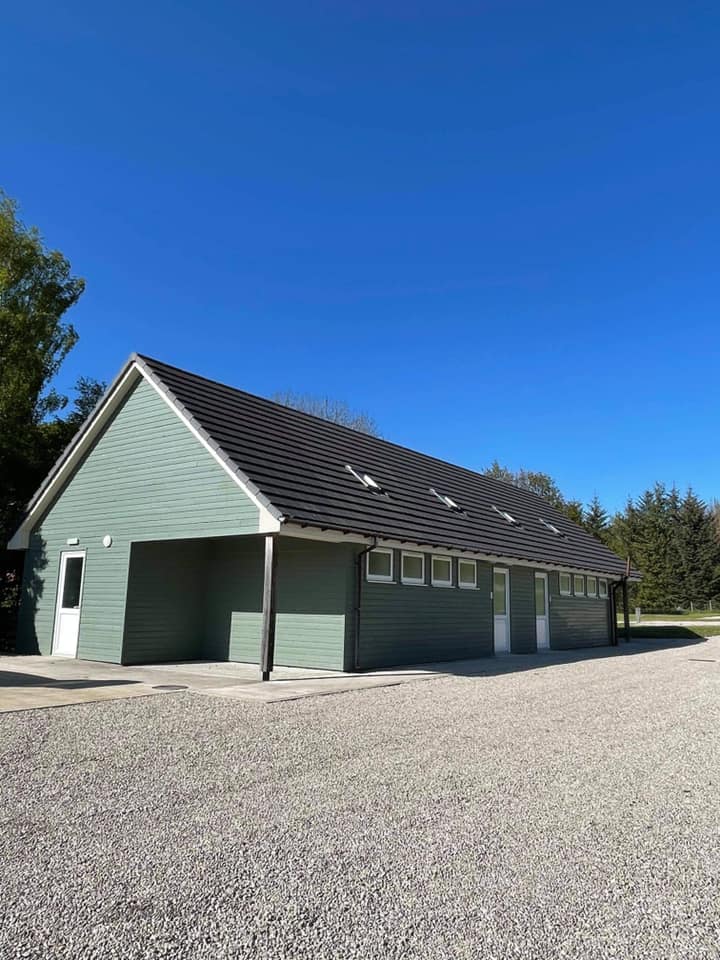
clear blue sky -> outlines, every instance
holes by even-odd
[[[336,0],[311,3],[131,2],[113,4],[38,2],[3,9],[1,184],[87,281],[87,292],[71,316],[82,338],[61,375],[62,387],[84,374],[108,380],[135,349],[263,395],[285,387],[340,398],[371,413],[389,438],[476,469],[498,460],[550,472],[568,494],[588,500],[596,490],[611,509],[657,479],[693,486],[705,499],[720,495],[718,302],[720,291],[720,7],[712,2],[559,3]]]

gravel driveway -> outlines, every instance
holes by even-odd
[[[518,658],[518,671],[492,677],[453,678],[280,704],[227,701],[186,693],[1,716],[0,957],[79,958],[101,957],[414,958],[707,958],[720,956],[720,640],[668,649],[646,645],[643,652],[527,669],[538,659]]]

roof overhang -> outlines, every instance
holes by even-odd
[[[279,531],[283,519],[281,513],[271,504],[207,434],[137,354],[132,354],[79,431],[52,468],[48,475],[29,503],[22,522],[8,543],[8,549],[19,550],[28,548],[31,533],[40,518],[70,477],[75,469],[112,419],[127,396],[141,379],[147,381],[211,455],[259,509],[259,533]]]
[[[382,547],[420,551],[433,554],[474,559],[503,566],[525,566],[540,570],[567,572],[573,574],[582,574],[619,582],[624,575],[597,569],[565,565],[555,562],[545,562],[527,558],[499,555],[483,552],[406,540],[401,540],[361,533],[309,526],[290,522],[285,522],[280,531],[281,535],[334,543],[354,543]],[[640,577],[630,576],[628,580],[639,582]]]

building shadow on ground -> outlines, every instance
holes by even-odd
[[[30,686],[52,687],[59,689],[85,689],[112,686],[130,685],[142,682],[134,679],[73,679],[69,678],[65,679],[52,678],[36,674],[30,674],[17,671],[0,671],[0,688],[6,688]]]
[[[673,649],[686,649],[688,653],[701,652],[708,639],[689,630],[687,635],[670,638],[652,638],[634,639],[629,642],[621,641],[618,646],[608,646],[584,648],[569,650],[551,650],[525,654],[503,654],[474,660],[416,665],[405,669],[415,669],[455,676],[492,676],[536,670],[588,661],[604,660],[645,655]]]

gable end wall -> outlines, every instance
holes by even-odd
[[[51,652],[60,557],[62,550],[86,550],[86,558],[78,657],[118,663],[121,658],[131,542],[140,541],[186,539],[256,533],[259,529],[259,510],[145,379],[140,379],[32,532],[26,556],[23,592],[18,629],[18,649],[22,652],[47,654]],[[106,533],[114,539],[111,548],[104,548],[101,542]],[[67,546],[67,539],[78,537],[79,546]]]

